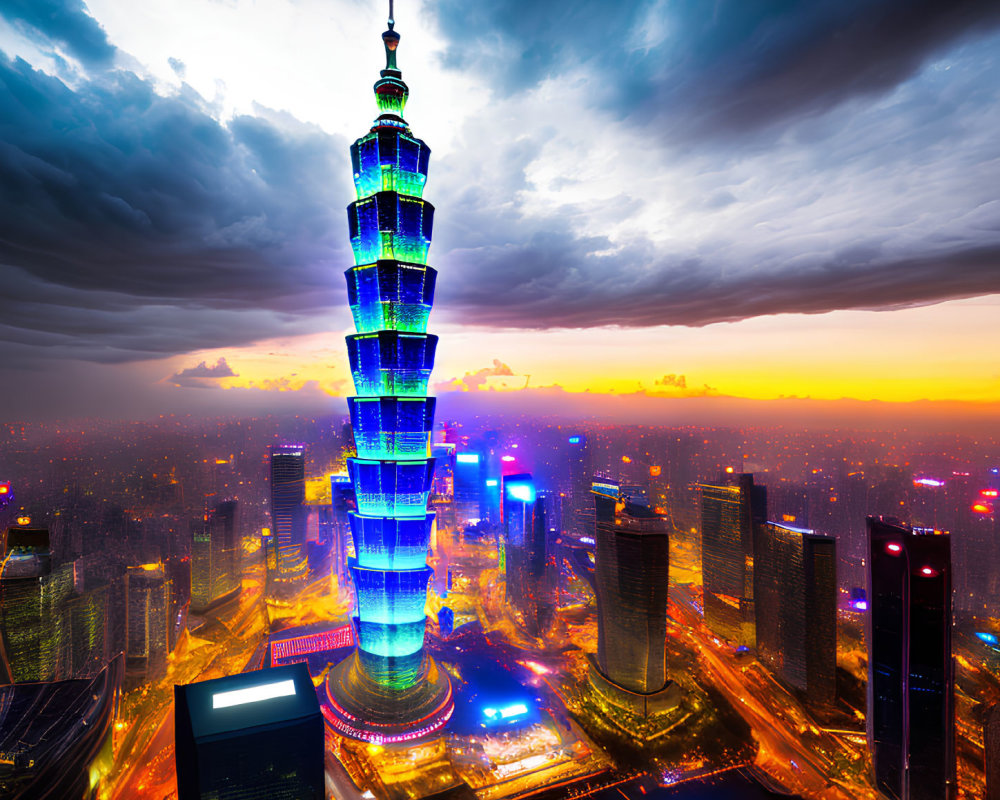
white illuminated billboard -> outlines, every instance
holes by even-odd
[[[276,682],[213,694],[213,709],[218,709],[262,701],[264,700],[295,695],[295,688],[293,679]]]

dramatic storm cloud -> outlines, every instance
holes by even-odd
[[[1000,7],[995,2],[914,0],[786,2],[462,2],[447,0],[406,11],[400,61],[413,95],[407,117],[435,150],[427,196],[439,209],[431,262],[442,270],[436,313],[449,322],[500,328],[702,325],[772,314],[915,305],[996,291],[1000,250],[1000,88]],[[363,133],[375,107],[354,114],[353,91],[367,93],[379,67],[377,33],[354,45],[363,29],[353,2],[317,4],[317,22],[343,32],[349,70],[317,77],[302,65],[303,52],[261,26],[260,60],[271,65],[258,97],[239,78],[257,65],[210,58],[212,49],[156,53],[145,22],[71,0],[21,1],[0,6],[0,273],[0,331],[10,366],[51,358],[117,363],[158,358],[325,330],[345,324],[340,271],[350,263],[343,209],[351,197],[348,137]],[[188,17],[180,43],[195,39],[196,2],[183,0],[162,13]],[[237,94],[283,110],[226,105]],[[100,23],[114,16],[128,47]],[[311,80],[318,86],[312,106],[301,99]],[[245,20],[263,9],[237,8]],[[204,14],[230,13],[212,4]]]
[[[330,265],[346,259],[341,222],[331,214],[350,190],[346,175],[339,180],[329,154],[346,146],[315,128],[265,111],[219,123],[208,104],[187,87],[166,97],[132,71],[100,71],[68,83],[0,53],[0,267],[3,271],[0,335],[12,345],[11,357],[44,355],[111,361],[170,355],[204,347],[240,344],[273,334],[308,330],[319,322],[307,315],[323,312],[339,297],[330,290]],[[21,17],[36,36],[47,22],[50,36],[86,64],[104,63],[114,55],[91,18],[41,11]]]

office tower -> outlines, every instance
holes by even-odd
[[[458,525],[457,507],[455,501],[455,486],[456,444],[442,442],[434,444],[431,449],[431,455],[434,459],[435,467],[435,474],[432,486],[432,498],[433,506],[436,516],[436,524],[438,528],[449,532],[462,529]]]
[[[811,704],[830,704],[836,697],[836,638],[837,621],[836,540],[832,537],[816,535],[813,531],[775,522],[768,522],[756,527],[754,553],[754,591],[757,651],[762,663],[787,683],[804,693]]]
[[[353,556],[353,541],[350,526],[350,513],[358,510],[353,487],[347,475],[331,475],[331,496],[332,500],[331,527],[332,573],[336,577],[338,587],[346,587],[348,580],[348,559]]]
[[[270,447],[271,509],[272,533],[274,537],[276,580],[285,583],[305,578],[307,569],[305,548],[306,530],[305,487],[305,444],[281,444]]]
[[[49,614],[50,604],[46,602],[47,586],[52,574],[52,569],[48,529],[10,528],[4,535],[2,571],[0,575],[0,634],[3,646],[0,650],[0,683],[17,683],[35,681],[52,681],[56,676],[56,626]]]
[[[64,602],[59,610],[60,648],[58,675],[66,679],[82,678],[96,675],[109,661],[109,587],[104,584],[79,589]]]
[[[479,452],[458,452],[455,457],[454,488],[456,519],[459,527],[464,529],[467,525],[478,523],[485,515],[484,498],[485,460]]]
[[[678,694],[668,676],[666,649],[669,560],[669,538],[665,522],[646,507],[620,498],[618,487],[610,480],[593,483],[596,517],[595,574],[598,626],[598,651],[590,657],[590,683],[614,718],[621,710],[647,718],[675,706]]]
[[[753,525],[766,522],[766,487],[754,485],[752,473],[731,476],[732,483],[719,485],[701,484],[702,562],[705,624],[715,633],[737,644],[753,647],[755,643],[753,601]]]
[[[191,558],[191,612],[202,613],[210,608],[236,596],[241,586],[241,577],[237,559],[239,547],[236,532],[237,502],[232,500],[220,503],[204,516],[203,520],[196,522],[193,534]]]
[[[351,737],[380,742],[414,738],[442,727],[453,711],[450,679],[424,650],[426,593],[431,570],[426,561],[434,515],[426,510],[435,463],[428,455],[436,399],[426,396],[438,337],[425,333],[433,299],[436,271],[425,264],[432,233],[433,207],[421,198],[430,155],[426,144],[413,136],[401,115],[409,92],[395,61],[399,38],[391,18],[383,39],[387,64],[374,88],[380,114],[370,132],[352,144],[351,153],[357,198],[348,208],[349,231],[356,265],[346,272],[349,301],[357,332],[347,337],[348,355],[357,396],[347,399],[358,456],[347,460],[358,509],[349,516],[356,555],[349,567],[355,591],[357,650],[329,671],[330,724]]]
[[[984,800],[1000,800],[1000,704],[994,703],[985,710],[983,731],[984,737],[984,761],[985,783],[986,788]]]
[[[956,796],[954,724],[954,674],[951,649],[951,569],[950,536],[908,526],[890,517],[868,517],[868,623],[866,633],[869,666],[867,727],[876,785],[883,795],[894,800],[951,800]]]
[[[536,636],[544,632],[554,613],[552,594],[555,587],[548,568],[548,557],[545,497],[537,491],[531,474],[523,473],[503,477],[503,541],[505,557],[505,588],[507,601],[522,614],[528,633]]]
[[[325,795],[324,740],[323,719],[307,665],[299,663],[175,687],[175,748],[178,800],[248,800],[253,797],[280,800],[323,800]]]
[[[165,669],[168,650],[168,615],[170,587],[161,564],[146,564],[128,567],[126,573],[126,667],[132,682],[154,679],[160,676]]]
[[[567,437],[567,460],[569,483],[563,523],[567,531],[574,531],[579,535],[591,535],[593,528],[593,505],[590,492],[593,469],[591,455],[586,435],[579,433],[573,433]]]

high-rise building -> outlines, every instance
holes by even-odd
[[[985,800],[1000,800],[1000,703],[995,703],[986,708],[983,727],[984,743]]]
[[[811,704],[831,704],[836,698],[836,637],[837,621],[836,540],[832,537],[817,535],[811,530],[768,521],[755,529],[754,564],[754,589],[757,652],[761,662],[787,683],[804,693]]]
[[[868,517],[868,613],[866,634],[869,667],[867,729],[876,785],[881,794],[894,800],[952,800],[956,795],[956,766],[954,722],[954,671],[951,647],[952,618],[950,536],[908,526],[888,517]]]
[[[350,524],[350,514],[358,510],[353,487],[347,475],[331,475],[331,496],[332,500],[331,519],[331,529],[332,573],[336,578],[338,587],[346,587],[348,582],[348,559],[354,555],[353,541]]]
[[[57,659],[56,623],[50,615],[52,610],[46,599],[48,584],[52,575],[52,568],[48,529],[10,528],[4,535],[2,570],[0,574],[0,634],[3,646],[0,650],[0,683],[14,683],[55,680]]]
[[[191,612],[202,613],[211,607],[234,597],[239,591],[241,583],[238,561],[239,545],[236,522],[238,505],[236,501],[230,500],[218,504],[194,525],[191,558]]]
[[[432,570],[425,562],[435,515],[427,510],[435,462],[428,455],[436,399],[426,395],[438,337],[426,333],[437,271],[425,264],[432,234],[433,206],[422,199],[430,148],[412,135],[402,115],[409,91],[395,62],[400,37],[391,18],[383,36],[387,64],[374,88],[380,114],[371,130],[350,147],[357,198],[347,210],[355,266],[346,271],[349,301],[357,333],[347,337],[348,356],[357,396],[347,399],[358,456],[347,460],[358,508],[350,517],[356,555],[349,567],[355,591],[357,651],[331,669],[328,681],[332,725],[351,737],[380,742],[415,738],[442,727],[454,710],[449,677],[424,650],[426,589]]]
[[[60,654],[57,672],[60,677],[70,679],[89,677],[97,674],[107,665],[109,658],[109,588],[107,584],[84,588],[76,592],[65,601],[59,611],[60,640]]]
[[[448,442],[440,442],[432,445],[431,454],[435,462],[435,474],[432,486],[432,502],[436,517],[436,526],[450,532],[457,529],[457,507],[455,503],[455,489],[456,445]]]
[[[463,528],[469,524],[475,524],[485,517],[486,513],[484,501],[485,459],[479,452],[456,452],[454,471],[454,502],[458,527]]]
[[[168,648],[169,604],[170,586],[165,576],[162,564],[153,563],[127,568],[126,577],[127,614],[126,621],[126,667],[129,684],[157,678],[165,671]]]
[[[277,800],[322,800],[325,796],[324,739],[323,720],[307,664],[297,663],[175,687],[175,748],[178,800],[249,800],[256,797]]]
[[[271,446],[270,452],[271,505],[270,510],[272,523],[271,528],[275,548],[276,578],[280,581],[294,580],[304,578],[307,568],[305,547],[306,535],[305,480],[305,444],[285,444]]]
[[[745,473],[731,476],[732,483],[700,484],[701,500],[702,560],[705,624],[715,633],[738,644],[753,647],[755,643],[753,600],[753,526],[766,521],[766,487],[754,485],[753,474]]]
[[[595,546],[595,587],[598,623],[598,650],[590,660],[590,684],[606,704],[645,718],[675,706],[678,694],[669,677],[666,651],[669,562],[669,537],[665,522],[645,505],[635,504],[621,498],[614,483],[603,480],[592,484],[596,515]]]
[[[552,596],[554,584],[548,562],[547,531],[545,501],[543,494],[538,492],[530,474],[522,473],[503,477],[503,503],[502,510],[506,599],[520,613],[530,634],[539,635],[545,630],[554,612]]]
[[[590,492],[593,471],[591,454],[586,435],[582,433],[573,433],[567,437],[567,461],[569,481],[566,502],[564,506],[563,525],[567,531],[574,531],[578,534],[589,536],[593,529],[593,504]]]

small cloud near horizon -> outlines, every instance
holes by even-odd
[[[168,378],[167,381],[175,386],[189,388],[217,388],[218,384],[208,382],[219,379],[230,377],[238,377],[238,373],[234,372],[224,357],[220,357],[214,365],[209,366],[206,361],[202,361],[195,366],[183,369]]]

